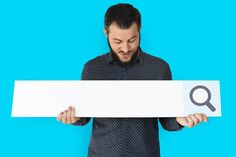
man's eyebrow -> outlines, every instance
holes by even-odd
[[[136,35],[134,36],[127,40],[131,40],[137,37]]]
[[[127,40],[131,40],[137,37],[136,35],[132,37]],[[113,38],[113,40],[122,41],[122,40],[117,38]]]
[[[113,38],[113,40],[122,41],[122,40],[117,38]]]

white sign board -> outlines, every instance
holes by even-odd
[[[79,117],[169,117],[186,116],[193,113],[203,113],[209,116],[221,116],[221,106],[219,81],[138,81],[93,81],[83,81],[15,81],[12,111],[12,117],[56,117],[61,112],[65,110],[70,106],[74,106],[76,110],[76,116]]]

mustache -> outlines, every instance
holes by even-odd
[[[122,51],[117,52],[120,54],[130,54],[134,52],[135,51],[126,51],[128,52]]]
[[[111,54],[113,59],[120,67],[124,67],[125,68],[131,65],[135,62],[135,58],[136,59],[138,54],[138,50],[134,52],[131,57],[130,61],[126,62],[121,61],[118,55],[113,51],[111,51]]]
[[[141,48],[138,46],[137,50],[133,51],[123,52],[125,51],[120,51],[116,53],[112,48],[108,39],[107,38],[108,45],[110,49],[110,52],[114,61],[121,67],[125,68],[131,65],[135,62],[135,58],[136,59],[138,54],[138,50]],[[126,62],[122,62],[117,54],[117,53],[121,53],[124,54],[128,53],[132,53],[132,55],[130,61]]]

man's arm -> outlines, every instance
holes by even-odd
[[[177,122],[175,117],[173,118],[159,118],[159,120],[163,128],[169,131],[174,131],[179,130],[183,128],[184,127]],[[172,80],[172,76],[170,68],[168,64],[167,64],[166,68],[163,70],[165,70],[164,73],[163,80]]]
[[[87,64],[85,64],[82,72],[81,80],[92,80],[94,79],[90,76],[92,76],[91,72],[90,72]],[[87,122],[88,124],[91,118],[87,117],[82,117],[84,118],[79,118],[78,121],[77,120],[74,124],[73,122],[72,125],[82,126],[87,124]]]
[[[71,106],[69,106],[69,108],[63,112],[62,112],[57,116],[57,120],[60,121],[65,124],[70,124],[78,126],[82,126],[87,124],[89,122],[91,118],[87,117],[75,117],[75,108]],[[92,76],[89,71],[89,69],[87,65],[85,64],[84,68],[83,68],[81,80],[92,80],[91,76]]]
[[[181,130],[184,126],[181,125],[177,122],[175,117],[171,118],[159,118],[159,120],[163,128],[169,131],[174,131]]]
[[[195,126],[204,121],[205,122],[209,121],[208,120],[207,116],[204,114],[200,113],[196,113],[194,114],[190,114],[190,115],[186,117],[182,117],[166,118],[159,118],[159,120],[163,128],[167,130],[172,131],[180,130],[185,126],[192,128],[194,126]],[[168,64],[167,64],[166,68],[164,72],[164,80],[172,80],[172,76],[170,68]]]

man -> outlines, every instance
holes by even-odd
[[[105,34],[110,48],[110,52],[92,59],[85,64],[82,74],[82,80],[171,80],[172,78],[169,66],[166,62],[159,58],[150,55],[142,51],[140,47],[140,40],[141,18],[139,11],[130,4],[117,4],[108,9],[105,15]],[[89,149],[88,156],[93,157],[156,157],[160,156],[158,132],[158,120],[165,129],[172,131],[180,130],[184,126],[192,127],[203,121],[207,121],[207,117],[203,114],[194,114],[187,117],[167,118],[93,118],[93,126],[91,139]],[[68,109],[58,115],[57,120],[66,124],[81,125],[81,126],[87,124],[90,120],[90,118],[81,118],[75,117],[75,110],[71,105]],[[122,93],[118,94],[116,99],[122,99]],[[135,97],[132,99],[140,99]]]

